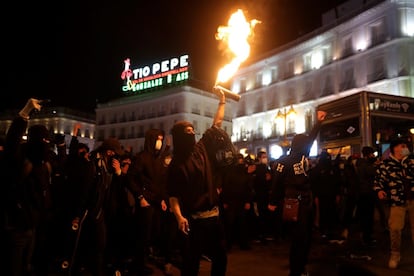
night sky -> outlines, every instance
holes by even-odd
[[[218,70],[229,61],[218,47],[220,42],[214,38],[219,25],[226,25],[230,15],[239,8],[243,10],[247,20],[257,19],[263,23],[256,25],[251,47],[251,57],[260,55],[310,32],[321,25],[321,14],[345,1],[337,0],[207,0],[177,1],[171,0],[151,1],[127,0],[43,1],[13,1],[2,9],[2,38],[3,52],[2,67],[6,75],[0,95],[0,112],[7,108],[21,108],[30,96],[40,99],[50,99],[53,106],[63,106],[92,111],[98,103],[122,96],[120,75],[124,67],[123,60],[129,56],[134,67],[150,64],[172,57],[188,53],[190,57],[190,68],[191,78],[208,87],[213,86]]]

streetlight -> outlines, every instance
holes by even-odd
[[[283,108],[283,113],[280,109],[277,114],[276,119],[278,125],[282,125],[281,124],[283,120],[284,126],[284,138],[282,142],[281,140],[280,146],[284,149],[285,153],[286,151],[290,145],[290,141],[287,138],[287,125],[288,117],[294,116],[296,115],[296,111],[294,110],[292,104],[287,112],[286,108],[287,107]]]

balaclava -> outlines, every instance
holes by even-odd
[[[196,142],[195,139],[195,134],[190,134],[185,132],[186,127],[193,127],[193,126],[190,122],[186,121],[180,121],[175,123],[171,131],[171,132],[173,139],[173,154],[175,157],[184,158],[190,155]]]

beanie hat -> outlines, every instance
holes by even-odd
[[[124,154],[123,153],[122,147],[118,139],[114,137],[110,137],[103,141],[103,142],[101,146],[100,147],[101,150],[111,150],[115,152],[116,154],[120,155]]]
[[[394,153],[394,148],[399,145],[402,144],[408,145],[407,144],[407,143],[404,139],[398,138],[396,139],[391,140],[390,145],[390,151],[393,155]]]

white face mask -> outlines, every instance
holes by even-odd
[[[155,150],[160,150],[162,146],[162,141],[158,139],[155,144]]]
[[[402,148],[400,154],[405,157],[409,155],[410,153],[409,149],[407,148]]]

